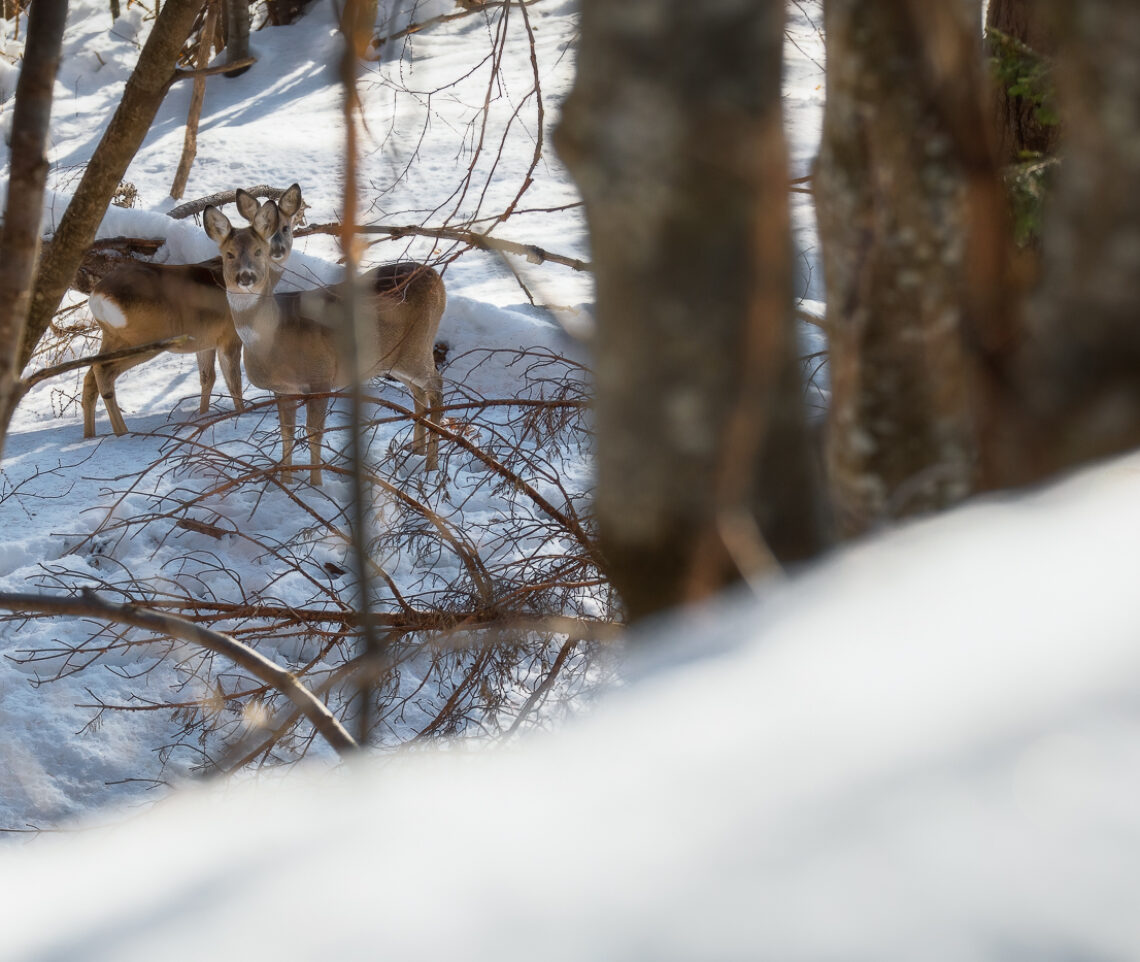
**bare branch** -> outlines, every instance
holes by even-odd
[[[590,262],[552,252],[540,247],[497,238],[488,234],[467,229],[449,227],[433,228],[414,226],[361,225],[355,229],[360,234],[386,234],[395,239],[414,236],[457,241],[482,250],[508,253],[526,257],[531,263],[540,264],[548,261],[562,265],[578,271],[591,271],[593,266]],[[313,234],[325,234],[340,235],[343,225],[330,223],[308,226],[294,232],[297,237]]]
[[[105,601],[90,591],[84,590],[81,597],[59,597],[30,593],[0,593],[0,609],[38,615],[61,615],[75,617],[93,617],[166,635],[225,656],[266,684],[280,691],[297,707],[337,753],[343,755],[356,747],[356,743],[328,708],[299,682],[295,676],[253,649],[228,636],[174,616],[127,605],[116,605]]]
[[[74,359],[37,371],[20,381],[20,394],[21,398],[30,389],[43,381],[76,369],[146,353],[166,350],[192,340],[192,336],[183,334],[137,346]]]

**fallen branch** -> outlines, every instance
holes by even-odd
[[[108,603],[87,589],[79,597],[56,597],[38,594],[0,593],[0,609],[35,615],[60,615],[74,617],[93,617],[165,635],[199,646],[228,658],[262,682],[276,689],[290,700],[338,754],[343,755],[357,747],[356,742],[327,707],[297,680],[296,676],[256,651],[229,636],[173,616],[128,605]]]
[[[478,249],[524,256],[532,263],[539,264],[549,261],[580,271],[593,271],[591,262],[554,253],[540,247],[501,239],[487,234],[460,228],[430,228],[413,226],[360,225],[355,229],[358,234],[386,234],[394,238],[418,236],[457,241]],[[295,237],[321,233],[339,235],[343,229],[340,224],[331,223],[308,226],[294,232]]]
[[[372,49],[378,49],[386,43],[412,35],[432,26],[461,19],[473,14],[507,6],[509,0],[457,0],[458,5],[465,8],[461,11],[432,17],[420,22],[414,22],[400,30],[382,37],[374,37],[371,43]],[[517,5],[527,7],[539,1],[537,0],[524,0],[520,3],[516,0]]]
[[[216,193],[199,199],[187,202],[167,212],[167,216],[176,219],[183,219],[202,212],[208,205],[218,207],[236,201],[236,189]],[[243,189],[254,197],[264,197],[277,200],[284,194],[286,189],[271,187],[267,185],[260,185]],[[225,69],[231,69],[231,65],[226,65]]]
[[[258,60],[254,57],[248,57],[237,60],[232,63],[219,64],[214,66],[196,69],[176,69],[171,82],[187,79],[201,78],[245,68],[254,65]]]
[[[72,283],[73,288],[85,294],[91,294],[96,284],[107,274],[127,260],[139,259],[139,254],[143,257],[152,257],[165,241],[161,238],[114,237],[95,241],[84,254]]]

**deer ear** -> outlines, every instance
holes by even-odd
[[[298,184],[293,183],[282,195],[278,201],[278,206],[282,214],[289,219],[295,216],[302,206],[302,199],[301,190]]]
[[[252,222],[259,206],[257,200],[249,193],[239,188],[236,192],[236,203],[238,211],[247,221]]]
[[[233,232],[232,225],[226,216],[219,210],[212,206],[207,206],[203,213],[203,220],[205,231],[210,238],[220,245],[227,240]]]
[[[264,239],[269,239],[278,229],[280,214],[275,201],[269,200],[260,207],[251,221],[253,230]]]

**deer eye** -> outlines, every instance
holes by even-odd
[[[225,252],[225,256],[227,260],[233,260],[235,257],[234,253],[230,252]]]

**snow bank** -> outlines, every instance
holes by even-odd
[[[1132,507],[1139,460],[1123,460],[1021,503],[979,504],[844,552],[756,601],[739,598],[656,627],[640,640],[648,653],[638,681],[565,731],[479,752],[407,755],[388,763],[364,760],[339,774],[298,773],[279,784],[218,785],[181,795],[114,829],[40,841],[10,856],[0,870],[6,905],[5,957],[102,960],[198,957],[224,943],[228,954],[265,958],[666,959],[838,959],[1132,958],[1140,954],[1140,931],[1131,902],[1140,874],[1140,820],[1134,802],[1140,759],[1140,604],[1132,576],[1140,560],[1140,521]]]

